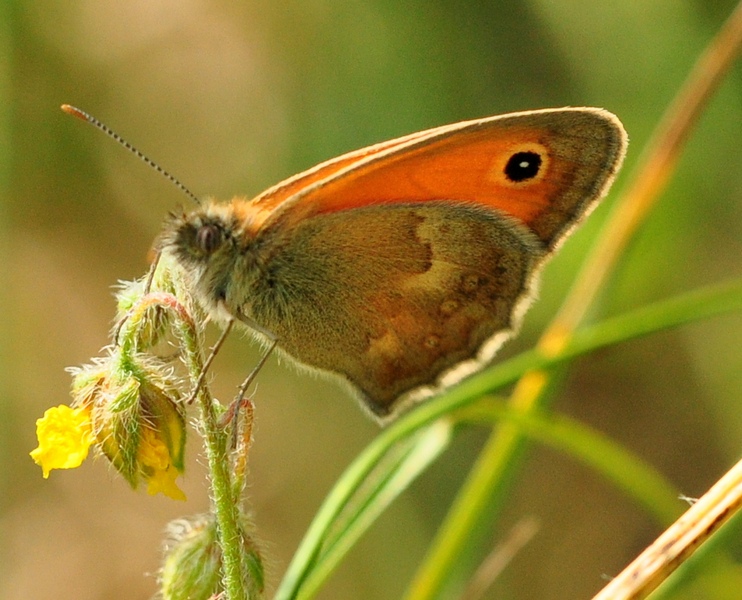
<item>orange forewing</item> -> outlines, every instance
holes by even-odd
[[[399,138],[383,142],[333,158],[299,174],[285,180],[265,191],[251,201],[249,210],[254,232],[258,229],[273,212],[287,200],[316,184],[321,185],[338,173],[352,170],[354,166],[362,162],[366,162],[376,155],[419,138],[425,137],[437,129],[426,131],[418,132]]]
[[[479,132],[469,132],[430,142],[422,146],[410,149],[403,154],[387,155],[383,164],[377,161],[352,169],[341,177],[331,179],[302,196],[304,202],[317,202],[320,213],[348,210],[368,205],[401,202],[422,202],[439,199],[453,199],[499,209],[527,224],[548,204],[548,199],[553,196],[558,182],[542,181],[540,186],[532,186],[520,191],[504,185],[493,172],[498,157],[512,153],[513,142],[508,139],[493,139]],[[520,140],[537,140],[538,132],[523,131],[518,136]]]
[[[612,178],[623,150],[621,141],[615,137],[615,125],[604,111],[585,112],[581,109],[536,111],[465,122],[433,129],[390,141],[342,156],[285,182],[255,199],[251,204],[263,217],[253,221],[256,230],[269,218],[297,205],[299,217],[355,209],[371,205],[451,200],[497,210],[527,226],[550,248],[597,197],[605,182]],[[545,162],[539,177],[524,183],[510,181],[502,174],[506,161],[520,149],[533,149],[541,154]],[[612,162],[615,168],[606,169]]]

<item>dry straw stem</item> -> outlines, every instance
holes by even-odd
[[[708,98],[742,49],[742,2],[740,2],[710,45],[699,59],[685,86],[667,113],[645,155],[645,165],[627,192],[627,203],[615,214],[617,231],[606,238],[591,262],[586,267],[552,326],[542,340],[543,345],[549,343],[561,330],[571,331],[582,317],[581,299],[592,299],[597,289],[591,283],[590,278],[600,279],[602,272],[613,264],[621,247],[661,190],[676,162],[681,145]],[[715,531],[742,507],[742,463],[738,463],[723,477],[688,511],[593,599],[596,600],[616,600],[644,598],[663,581]]]
[[[625,569],[595,596],[592,600],[631,600],[644,598],[663,581],[708,538],[735,514],[742,504],[742,461],[740,461],[682,516]]]
[[[523,547],[530,542],[537,533],[539,528],[539,521],[534,517],[526,517],[517,523],[510,531],[506,538],[502,540],[484,560],[470,581],[459,600],[481,600],[494,582],[508,566]]]

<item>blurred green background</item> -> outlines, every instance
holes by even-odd
[[[73,0],[69,2],[4,0],[0,6],[0,235],[2,277],[0,319],[0,598],[67,599],[146,599],[154,593],[163,527],[170,519],[207,510],[203,460],[195,435],[190,438],[186,504],[133,492],[100,460],[44,479],[27,454],[35,446],[34,421],[49,406],[67,402],[70,379],[64,368],[85,362],[106,343],[114,309],[110,286],[145,273],[150,246],[167,211],[188,202],[178,190],[100,133],[58,111],[61,103],[72,103],[94,114],[187,184],[197,195],[251,196],[279,180],[343,152],[414,131],[459,120],[540,107],[595,105],[619,114],[632,138],[627,163],[610,197],[546,269],[540,300],[528,315],[522,336],[504,354],[529,347],[554,313],[578,265],[652,129],[698,55],[732,9],[732,0],[575,1],[327,0],[228,2],[224,0]],[[698,496],[739,457],[742,446],[742,315],[731,315],[602,351],[575,363],[554,406],[611,435],[647,459],[689,496]],[[602,314],[612,314],[683,291],[742,275],[742,66],[737,64],[716,95],[691,139],[671,185],[631,246],[601,304]],[[271,360],[258,381],[255,441],[251,456],[250,503],[267,558],[269,586],[274,588],[317,507],[340,472],[378,431],[342,389]],[[556,600],[589,596],[655,537],[659,530],[640,508],[594,474],[554,451],[532,448],[493,543],[523,516],[537,516],[542,528],[491,590],[489,598]],[[472,429],[399,501],[358,546],[320,596],[324,598],[385,599],[400,596],[485,435]],[[255,347],[234,335],[218,362],[215,393],[226,400],[259,356]],[[742,541],[730,550],[742,557]]]

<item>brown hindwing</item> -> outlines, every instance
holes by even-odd
[[[496,212],[454,202],[443,202],[373,207],[313,217],[297,225],[284,240],[278,233],[269,245],[276,250],[267,262],[268,275],[250,297],[251,317],[276,334],[283,349],[302,363],[342,375],[353,384],[372,412],[382,417],[393,410],[396,399],[418,388],[437,385],[438,377],[461,362],[476,357],[481,346],[495,335],[511,331],[517,324],[517,306],[531,295],[533,271],[546,252],[539,240],[514,221]]]

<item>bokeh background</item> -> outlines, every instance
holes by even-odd
[[[4,0],[0,5],[0,370],[0,597],[66,600],[145,599],[154,594],[163,527],[171,519],[207,509],[203,461],[195,435],[190,440],[185,504],[132,491],[100,460],[44,479],[27,454],[35,446],[34,421],[47,407],[68,401],[68,366],[85,362],[105,344],[113,315],[112,285],[144,274],[151,244],[167,211],[188,202],[174,187],[100,133],[58,111],[60,103],[73,103],[95,114],[198,193],[219,198],[255,194],[279,180],[342,152],[428,127],[515,110],[568,105],[598,105],[619,114],[632,137],[627,164],[610,197],[547,268],[540,301],[529,314],[522,335],[504,354],[529,347],[554,313],[574,273],[650,133],[701,50],[733,8],[733,0],[586,1],[322,0],[229,2],[225,0]],[[742,314],[719,318],[606,350],[575,363],[554,407],[586,421],[648,459],[689,496],[698,496],[739,457],[742,446]],[[602,302],[601,313],[613,314],[677,293],[742,275],[742,67],[738,63],[718,91],[690,141],[674,179],[628,251]],[[249,500],[267,559],[269,588],[274,588],[318,505],[343,469],[378,430],[337,385],[297,373],[272,359],[259,378]],[[556,452],[534,446],[513,486],[511,500],[492,544],[523,516],[537,516],[542,528],[490,591],[489,598],[562,600],[589,596],[660,531],[641,509],[596,475]],[[441,461],[406,493],[360,543],[319,597],[367,600],[400,597],[484,436],[483,430],[464,431]],[[217,364],[216,395],[226,399],[259,355],[254,345],[234,335]],[[739,535],[729,551],[742,557]]]

